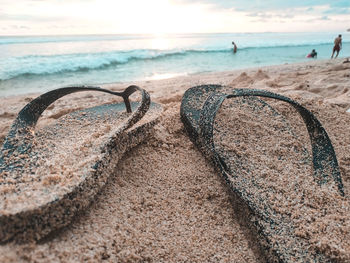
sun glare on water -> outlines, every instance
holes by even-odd
[[[188,75],[185,73],[162,73],[164,74],[160,73],[155,73],[150,77],[146,79],[149,80],[160,80],[172,78],[176,77]]]
[[[165,38],[164,36],[159,34],[155,34],[152,39],[151,42],[151,48],[157,50],[166,50],[170,49],[172,45],[169,39]]]

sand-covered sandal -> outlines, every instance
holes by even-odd
[[[145,90],[133,85],[128,87],[124,92],[114,92],[96,87],[70,87],[53,90],[38,97],[29,103],[21,110],[13,124],[6,138],[0,153],[0,242],[4,242],[12,239],[22,241],[42,238],[52,231],[68,224],[78,212],[87,207],[95,195],[105,184],[123,153],[140,143],[148,137],[161,114],[162,108],[159,104],[151,103],[149,95]],[[65,95],[82,91],[99,91],[122,97],[125,102],[102,105],[73,112],[62,117],[53,124],[35,130],[35,126],[43,111],[56,100]],[[130,102],[128,97],[136,91],[140,93],[138,101]]]
[[[284,262],[324,262],[330,259],[319,251],[312,250],[308,241],[310,237],[302,231],[309,227],[317,209],[323,209],[324,204],[318,200],[327,197],[327,201],[333,198],[336,202],[342,198],[344,191],[337,161],[334,150],[328,135],[315,116],[301,105],[286,97],[262,90],[234,89],[217,85],[206,85],[190,88],[183,96],[181,107],[181,118],[190,137],[208,159],[212,160],[233,192],[249,213],[246,220],[256,227],[261,243],[268,252],[269,261]],[[294,127],[284,115],[280,114],[271,106],[264,101],[253,97],[266,97],[286,102],[292,105],[301,116],[307,128]],[[312,158],[305,147],[305,143],[299,140],[299,135],[306,137],[301,132],[308,133],[311,143]]]

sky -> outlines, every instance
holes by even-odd
[[[272,32],[288,32],[329,31],[343,32],[350,28],[350,0],[200,0],[66,0],[0,0],[0,35],[46,35],[69,34],[156,34],[179,33]]]

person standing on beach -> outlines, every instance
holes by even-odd
[[[335,37],[333,51],[331,58],[333,58],[335,52],[337,52],[336,56],[335,57],[336,59],[338,55],[340,50],[342,47],[342,35],[339,35],[336,39]]]
[[[237,46],[234,41],[233,43],[232,41],[233,47],[234,45],[233,52],[234,53],[238,52],[237,51]]]

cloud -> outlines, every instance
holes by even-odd
[[[289,19],[294,17],[294,15],[285,13],[286,14],[279,14],[264,12],[254,12],[256,13],[251,13],[247,14],[247,16],[252,17],[257,17],[261,19],[269,19],[276,18],[285,19]]]
[[[334,8],[330,8],[322,13],[326,14],[340,14],[338,15],[350,14],[350,8],[338,8],[332,7]]]
[[[104,33],[155,33],[164,32],[168,33],[189,32],[258,32],[267,28],[272,31],[292,31],[315,30],[314,23],[322,25],[316,30],[325,30],[329,28],[343,28],[345,22],[338,22],[349,18],[350,0],[232,0],[151,0],[147,1],[139,0],[118,1],[114,0],[33,0],[0,0],[0,23],[2,27],[6,26],[7,30],[3,30],[2,34],[18,34],[22,32],[27,33],[24,28],[10,30],[10,25],[25,25],[31,28],[31,34]],[[306,22],[313,21],[313,27]],[[157,11],[154,6],[158,7]]]
[[[293,21],[295,22],[299,22],[308,24],[309,23],[321,23],[325,21],[333,21],[334,23],[335,19],[333,19],[327,16],[320,16],[322,17],[317,17],[306,19],[297,19]]]
[[[265,13],[255,12],[256,13],[251,13],[247,14],[247,16],[252,17],[267,18],[271,18],[271,15],[269,15]]]
[[[333,1],[325,0],[263,0],[265,1],[257,0],[249,0],[251,1],[243,0],[174,0],[184,3],[207,3],[217,7],[217,8],[234,9],[237,11],[248,12],[253,12],[276,11],[289,9],[302,8],[307,8],[306,11],[314,11],[313,7],[322,6],[327,6],[330,12],[337,14],[343,14],[350,11],[350,0],[331,0]]]
[[[0,13],[0,22],[1,20],[12,21],[24,21],[39,22],[43,22],[58,21],[63,19],[62,17],[44,16],[31,15],[23,14],[15,14],[15,15]],[[37,1],[39,0],[35,0]]]
[[[62,5],[62,0],[17,0],[16,3],[38,3],[42,2],[49,3],[61,3]],[[90,2],[95,0],[71,0],[69,1],[70,3],[75,2]],[[11,0],[1,0],[3,1],[7,1],[12,2]]]
[[[25,30],[30,29],[30,27],[21,25],[11,25],[10,27],[13,29],[27,29]]]

